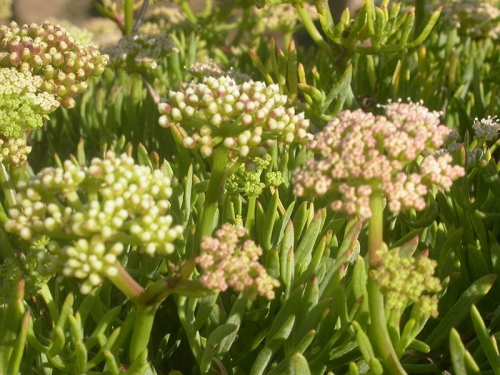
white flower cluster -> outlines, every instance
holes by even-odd
[[[172,191],[169,178],[165,177],[161,171],[138,165],[127,155],[116,156],[113,152],[107,152],[103,159],[94,158],[89,167],[79,165],[72,161],[65,161],[63,168],[46,168],[26,182],[21,182],[17,185],[19,208],[13,208],[9,210],[10,219],[5,224],[6,231],[18,234],[23,240],[30,241],[42,236],[46,236],[52,239],[48,247],[49,253],[42,253],[42,263],[48,267],[41,272],[55,273],[61,271],[63,275],[85,279],[81,291],[86,293],[101,282],[103,277],[115,275],[117,270],[115,266],[120,255],[134,245],[140,251],[152,255],[158,253],[168,255],[174,251],[173,242],[182,235],[183,227],[173,224],[173,218],[168,213]]]

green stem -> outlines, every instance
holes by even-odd
[[[14,184],[6,167],[4,163],[0,163],[0,180],[1,186],[5,196],[5,201],[7,210],[17,205],[16,191],[15,190]]]
[[[139,357],[147,348],[149,342],[154,321],[154,316],[158,306],[157,304],[150,306],[138,305],[136,309],[136,314],[133,333],[130,344],[129,358],[131,363],[134,363]]]
[[[116,287],[130,299],[134,304],[139,305],[141,304],[143,296],[145,292],[143,288],[135,281],[120,263],[117,263],[115,266],[118,271],[116,275],[108,277]]]
[[[375,280],[370,276],[367,283],[368,299],[371,323],[371,331],[377,351],[381,358],[384,366],[390,374],[406,374],[406,373],[399,361],[388,332],[384,306],[384,299],[379,287]],[[369,231],[368,235],[369,247],[369,262],[370,268],[374,268],[378,266],[381,260],[381,254],[378,252],[384,247],[383,238],[383,198],[380,192],[374,192],[371,197],[371,206],[372,216],[369,221]]]
[[[200,225],[197,228],[197,244],[196,248],[198,248],[203,236],[210,236],[217,222],[217,211],[220,193],[224,185],[226,167],[228,164],[229,149],[222,147],[217,147],[214,152],[212,168],[209,183],[208,190],[205,196],[204,206]]]
[[[125,35],[129,35],[132,34],[133,29],[134,25],[134,0],[124,0],[124,17],[125,21],[124,25],[124,29],[123,31]]]

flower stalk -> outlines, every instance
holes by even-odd
[[[198,244],[201,243],[202,236],[210,235],[217,224],[217,212],[219,199],[225,180],[226,167],[230,150],[225,147],[219,147],[214,150],[212,168],[209,183],[208,190],[206,194],[205,199],[201,221],[200,225],[197,228],[197,236]]]
[[[369,276],[367,284],[368,299],[371,323],[371,329],[377,350],[381,358],[384,365],[390,374],[406,374],[398,358],[392,342],[391,341],[387,327],[387,320],[385,314],[384,298],[375,280]],[[370,206],[373,214],[369,220],[369,230],[368,234],[369,248],[369,264],[370,268],[376,268],[381,261],[381,253],[385,245],[383,241],[383,195],[379,192],[375,190],[370,198]]]

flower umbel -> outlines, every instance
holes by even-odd
[[[39,128],[43,125],[43,116],[52,112],[59,107],[59,103],[54,96],[48,93],[38,91],[43,83],[42,77],[34,76],[28,71],[20,72],[13,68],[0,68],[0,136],[8,139],[15,138],[22,138],[25,132]]]
[[[113,66],[128,69],[132,71],[155,69],[158,67],[158,61],[167,56],[178,51],[173,42],[167,35],[161,34],[157,35],[135,34],[122,37],[115,46],[107,48],[105,51],[110,57],[110,61]]]
[[[258,294],[268,299],[274,299],[274,288],[279,286],[279,282],[268,275],[265,268],[257,261],[262,254],[262,249],[249,239],[244,240],[248,233],[245,228],[225,224],[216,233],[216,238],[205,236],[201,244],[202,253],[196,259],[197,264],[201,267],[202,271],[200,282],[208,288],[225,291],[229,286],[236,291],[245,293],[249,299],[254,299]]]
[[[370,270],[370,275],[379,285],[383,294],[384,294],[387,308],[399,311],[403,309],[410,303],[416,303],[420,312],[427,317],[437,317],[438,313],[437,304],[438,300],[435,294],[431,296],[423,293],[438,293],[442,288],[439,279],[432,276],[437,265],[436,261],[423,256],[416,257],[402,257],[397,250],[384,251],[381,257],[382,261],[378,268]]]
[[[87,293],[95,286],[101,283],[104,276],[114,275],[116,271],[115,265],[119,256],[135,245],[139,251],[153,255],[157,253],[168,255],[174,251],[173,242],[182,235],[182,227],[173,224],[173,219],[168,213],[172,191],[169,179],[158,170],[151,171],[148,167],[136,165],[132,157],[125,155],[117,156],[112,152],[107,152],[103,159],[94,158],[89,166],[79,166],[76,162],[67,160],[62,168],[46,168],[29,180],[18,184],[18,200],[20,207],[9,210],[10,219],[5,224],[6,231],[18,234],[23,240],[32,241],[44,234],[52,239],[48,247],[49,253],[40,253],[47,273],[55,273],[61,270],[63,275],[85,279],[81,291]]]
[[[28,71],[35,75],[39,76],[44,80],[39,90],[54,95],[64,108],[70,108],[74,106],[73,96],[86,91],[87,87],[86,80],[91,76],[99,76],[105,69],[108,59],[107,55],[101,55],[96,47],[79,43],[63,28],[46,22],[42,25],[33,24],[20,26],[12,21],[9,26],[0,26],[0,66],[13,67],[22,72]]]
[[[162,115],[159,122],[162,127],[178,127],[182,134],[184,148],[197,148],[204,156],[210,156],[213,152],[214,148],[223,146],[231,150],[235,156],[243,157],[252,156],[262,156],[273,142],[280,142],[288,145],[294,142],[303,143],[313,138],[307,131],[309,127],[309,120],[305,119],[304,113],[296,114],[294,108],[286,108],[287,96],[280,94],[278,85],[267,85],[262,82],[249,81],[239,84],[232,78],[228,76],[216,77],[205,77],[202,83],[196,83],[192,82],[181,87],[180,91],[170,91],[168,101],[159,105],[159,110]]]
[[[429,187],[434,185],[439,189],[449,189],[454,181],[465,173],[463,167],[451,165],[452,157],[448,154],[432,155],[436,150],[443,145],[444,139],[451,130],[439,122],[439,113],[430,111],[419,104],[397,102],[382,106],[387,116],[376,115],[359,110],[342,112],[308,143],[308,147],[318,155],[318,160],[312,159],[308,160],[303,170],[297,169],[294,174],[295,194],[299,196],[309,193],[320,197],[330,192],[340,194],[340,198],[333,201],[332,206],[333,210],[344,210],[350,215],[356,215],[362,219],[371,218],[370,197],[374,191],[380,192],[386,199],[389,210],[396,215],[402,211],[412,208],[419,210],[425,208],[425,197]],[[406,171],[411,163],[416,172]]]

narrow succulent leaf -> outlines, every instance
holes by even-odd
[[[323,216],[323,210],[317,212],[314,218],[299,244],[295,252],[295,267],[298,272],[308,266],[311,258],[311,253],[314,248],[314,245],[320,233],[324,223]]]
[[[289,373],[291,375],[310,375],[311,373],[306,358],[300,353],[296,353],[291,356],[290,360]]]
[[[467,316],[473,304],[476,304],[488,293],[498,276],[494,274],[490,274],[477,280],[462,294],[458,300],[447,312],[441,319],[439,323],[429,335],[426,340],[426,343],[432,348],[438,347],[446,338],[450,329],[459,325]]]
[[[293,201],[287,208],[283,216],[280,221],[281,221],[281,226],[280,226],[276,243],[280,244],[284,238],[285,232],[290,221],[296,201]]]
[[[202,373],[206,373],[209,371],[212,361],[212,359],[219,345],[222,345],[222,340],[232,334],[236,332],[238,327],[233,324],[227,323],[223,325],[216,328],[210,335],[207,340],[206,346],[201,359],[200,364],[200,369]]]
[[[418,340],[415,339],[409,344],[407,348],[413,350],[423,353],[429,353],[431,349],[425,342]]]
[[[205,324],[213,309],[216,303],[219,294],[212,294],[214,295],[209,295],[200,299],[196,315],[195,321],[193,325],[193,330],[196,331],[200,330],[203,325]]]
[[[272,349],[266,346],[260,351],[255,360],[250,371],[250,375],[260,375],[264,374],[265,370],[271,359],[273,355],[273,353]]]
[[[15,288],[6,306],[2,306],[0,329],[0,371],[6,372],[12,355],[17,355],[17,353],[13,353],[14,346],[15,341],[18,337],[22,324],[24,318],[25,310],[23,303],[25,288],[25,283],[23,279],[20,279],[15,286]]]
[[[413,8],[407,12],[402,26],[400,38],[399,43],[400,48],[406,48],[407,42],[413,28],[415,20],[415,15],[414,8]]]
[[[145,375],[150,366],[147,360],[147,356],[148,354],[147,350],[144,350],[133,362],[127,370],[127,371],[122,374],[127,375]]]
[[[51,333],[51,343],[49,349],[48,355],[52,357],[58,355],[64,348],[66,344],[66,338],[64,330],[60,327],[56,326]]]
[[[87,350],[83,342],[80,341],[75,343],[75,347],[74,351],[75,355],[75,373],[78,374],[82,374],[87,373]]]
[[[281,49],[278,49],[277,57],[278,57],[278,73],[277,79],[280,90],[281,91],[285,94],[287,94],[286,90],[287,68],[287,59],[284,53]]]
[[[278,214],[277,213],[277,209],[279,201],[279,195],[278,190],[275,190],[267,209],[263,225],[262,236],[260,243],[264,250],[268,251],[272,248],[271,240],[273,231]]]
[[[375,354],[369,338],[367,334],[363,330],[359,324],[353,320],[352,325],[356,333],[356,340],[358,344],[359,348],[364,359],[368,364],[370,360]]]
[[[371,357],[369,362],[368,363],[369,366],[371,371],[376,375],[380,375],[384,374],[384,370],[382,365],[380,361],[375,357]]]
[[[327,237],[323,236],[316,247],[313,252],[311,261],[308,266],[306,270],[295,280],[294,284],[297,285],[307,282],[317,271],[320,264],[322,260],[324,252],[326,247]]]
[[[153,169],[153,165],[150,159],[147,149],[141,144],[139,144],[137,148],[137,156],[138,162],[140,165],[147,166],[152,169]]]
[[[335,115],[341,110],[344,105],[346,99],[349,94],[351,89],[352,73],[352,65],[348,65],[345,69],[340,78],[331,89],[329,93],[325,97],[321,110],[322,113],[326,111],[330,107],[334,100],[336,100],[335,104],[331,112]]]
[[[298,89],[297,84],[298,84],[297,61],[297,50],[295,46],[295,42],[292,38],[289,43],[288,49],[287,72],[287,86],[289,89],[289,100],[293,103],[297,97]]]
[[[257,68],[264,78],[267,84],[272,84],[274,83],[272,78],[259,57],[253,50],[249,49],[248,52],[252,60]]]
[[[471,309],[471,313],[472,321],[475,330],[485,354],[492,369],[495,375],[500,375],[500,357],[496,343],[495,338],[490,336],[485,325],[480,313],[476,306],[472,305]]]
[[[408,48],[413,48],[423,43],[427,37],[428,37],[434,26],[438,20],[440,15],[443,8],[443,6],[441,6],[435,10],[431,16],[428,22],[424,28],[419,36],[407,45]]]
[[[273,327],[271,327],[271,331],[266,340],[266,346],[270,348],[275,352],[283,345],[290,335],[294,326],[296,317],[295,315],[290,315],[286,320],[283,325],[279,326],[276,331],[272,331]],[[271,337],[271,332],[273,334]]]
[[[99,334],[104,334],[109,327],[115,320],[118,316],[121,310],[121,306],[118,306],[111,309],[98,321],[98,325],[97,326],[91,334],[90,337],[93,337],[98,335]],[[78,312],[81,320],[80,308]]]
[[[307,315],[312,308],[318,303],[319,295],[318,281],[314,276],[305,286],[302,299],[301,300],[300,305],[297,309],[297,320],[296,318],[297,325],[300,325]]]
[[[272,248],[267,252],[264,264],[268,274],[272,277],[276,279],[280,278],[280,260],[278,251],[276,248]]]
[[[232,308],[227,319],[226,324],[230,324],[234,326],[235,330],[229,333],[224,337],[220,341],[219,346],[217,350],[217,354],[224,354],[228,352],[236,337],[241,324],[243,315],[248,301],[244,294],[240,294],[237,299]]]
[[[121,372],[118,365],[117,361],[113,354],[108,350],[104,352],[104,355],[106,359],[106,365],[107,369],[111,375],[119,375]]]
[[[308,204],[307,202],[303,202],[298,208],[293,218],[293,226],[295,237],[295,243],[297,244],[299,239],[301,238],[303,230],[307,222],[308,214]]]
[[[183,198],[182,207],[182,223],[187,226],[191,213],[191,201],[193,189],[193,167],[194,166],[190,165],[188,171],[188,172],[183,181],[183,193],[182,200]]]
[[[329,306],[332,302],[332,298],[322,300],[312,307],[305,318],[294,332],[294,337],[295,341],[302,340],[305,335],[312,331],[317,331],[319,326],[329,311]]]
[[[279,332],[283,330],[283,327],[285,327],[291,316],[295,317],[297,310],[300,306],[304,290],[304,286],[300,286],[295,289],[287,300],[283,304],[283,305],[276,315],[273,321],[270,329],[268,334],[266,338],[266,345],[270,343],[275,337],[279,337]]]
[[[8,366],[5,374],[20,374],[20,366],[22,361],[29,328],[30,324],[30,311],[26,311],[22,320],[19,333],[17,338],[13,346],[12,354],[9,360]]]

